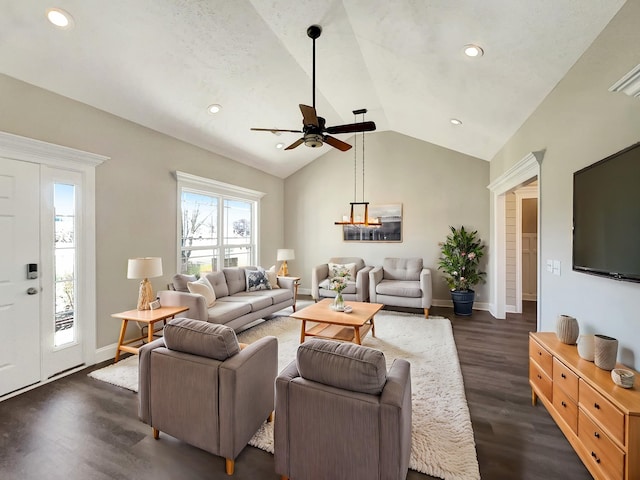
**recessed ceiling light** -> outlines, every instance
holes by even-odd
[[[451,124],[456,125],[462,125],[463,122],[460,120],[456,118],[451,118],[450,121]]]
[[[71,29],[74,25],[74,21],[72,16],[67,12],[59,8],[50,8],[46,10],[46,14],[48,21],[58,28],[63,29]]]
[[[473,44],[469,44],[464,46],[464,54],[470,57],[474,57],[483,56],[484,52],[482,48],[479,46]]]
[[[277,148],[275,149],[281,149],[285,146],[284,145],[283,143],[277,143],[275,147]]]
[[[213,104],[208,107],[208,111],[213,114],[218,113],[222,108],[222,106],[218,104]]]

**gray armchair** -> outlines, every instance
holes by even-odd
[[[430,270],[423,267],[423,258],[385,258],[382,266],[375,267],[369,273],[369,286],[370,292],[369,301],[373,303],[381,303],[385,305],[425,309],[423,311],[426,319],[432,302],[432,279]]]
[[[411,426],[412,418],[410,365],[406,360],[396,359],[387,373],[384,353],[374,349],[353,344],[316,339],[311,339],[298,346],[297,360],[289,364],[276,379],[276,420],[274,424],[274,442],[275,470],[283,479],[304,480],[333,479],[365,480],[383,479],[406,479],[411,448]]]
[[[233,329],[227,326],[178,317],[165,326],[164,336],[142,347],[139,353],[139,418],[153,428],[154,438],[158,439],[161,431],[211,453],[226,458],[226,474],[233,475],[235,459],[267,418],[271,419],[274,405],[274,383],[277,373],[277,338],[265,337],[241,349]]]
[[[344,265],[351,264],[355,264],[355,277],[348,281],[347,286],[342,292],[344,300],[353,301],[366,302],[369,297],[369,271],[374,267],[366,266],[363,258],[355,257],[332,257],[328,263],[319,265],[313,268],[311,282],[311,293],[312,297],[316,302],[325,298],[334,298],[337,293],[329,288],[330,277],[329,264],[339,264]]]

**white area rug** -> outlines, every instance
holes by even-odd
[[[395,358],[404,358],[411,363],[413,423],[410,469],[447,480],[473,480],[480,479],[473,434],[457,353],[449,320],[394,312],[381,311],[375,316],[376,338],[367,335],[362,344],[384,351],[388,368]],[[300,321],[287,317],[276,317],[237,335],[240,341],[249,343],[267,335],[273,335],[278,338],[279,358],[279,372],[295,358],[295,353],[299,343]],[[117,384],[113,379],[124,379],[120,385],[137,392],[137,355],[89,374],[93,377]],[[265,423],[252,439],[250,445],[273,453],[273,424]],[[135,378],[130,374],[130,370],[134,372]],[[117,373],[121,366],[122,373]]]

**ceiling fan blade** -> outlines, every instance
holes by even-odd
[[[334,126],[326,128],[325,132],[332,134],[350,133],[359,132],[374,131],[376,128],[375,122],[371,121],[349,124]]]
[[[303,125],[312,125],[318,127],[319,125],[317,114],[315,108],[307,105],[299,104],[299,106],[303,116]]]
[[[300,130],[291,130],[285,129],[265,128],[252,128],[249,130],[256,131],[266,131],[274,133],[275,132],[285,132],[300,133],[304,133]]]
[[[324,141],[328,144],[344,152],[352,148],[352,146],[336,138],[327,135],[327,136],[324,137]]]
[[[285,148],[285,150],[289,150],[293,149],[297,147],[304,142],[304,137],[303,137],[299,139],[292,144]]]

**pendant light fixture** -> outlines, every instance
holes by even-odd
[[[373,218],[369,217],[369,202],[364,201],[365,164],[365,152],[364,131],[362,131],[362,184],[361,201],[357,202],[357,133],[354,137],[354,201],[350,203],[350,213],[349,217],[343,217],[343,220],[335,222],[335,225],[347,225],[362,227],[379,227],[382,225],[378,218]],[[364,116],[367,112],[367,109],[359,109],[353,111],[355,123],[357,120],[357,115],[362,115],[362,121],[364,121]],[[356,207],[364,210],[361,216],[356,214]]]

